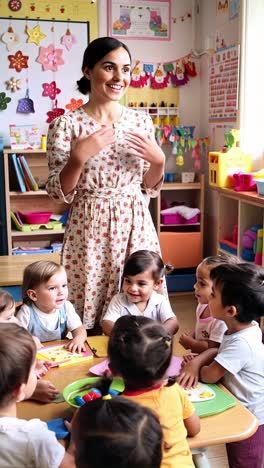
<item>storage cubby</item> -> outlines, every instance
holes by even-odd
[[[8,255],[12,255],[12,249],[16,247],[20,247],[24,249],[45,249],[50,247],[51,243],[60,243],[63,239],[64,228],[57,230],[41,228],[39,229],[25,232],[14,229],[10,216],[10,212],[34,212],[49,211],[58,214],[64,213],[68,208],[67,204],[56,203],[50,199],[45,189],[45,185],[48,177],[48,164],[45,151],[41,150],[20,150],[4,149],[5,192],[6,227],[7,233]],[[28,164],[29,168],[39,185],[40,189],[36,191],[32,191],[22,192],[17,189],[17,181],[13,174],[11,156],[14,153],[24,155]]]

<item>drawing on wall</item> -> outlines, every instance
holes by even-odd
[[[229,20],[233,20],[234,19],[238,16],[239,10],[239,0],[229,0]]]
[[[166,40],[170,39],[171,0],[125,0],[121,2],[118,0],[108,0],[108,32],[110,36],[119,38],[134,39],[145,39]]]
[[[217,7],[216,9],[217,15],[224,13],[227,13],[229,8],[229,0],[217,0]]]

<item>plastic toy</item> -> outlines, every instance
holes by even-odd
[[[258,230],[263,231],[262,226],[263,225],[253,225],[252,227],[244,232],[242,239],[242,246],[243,248],[241,256],[243,260],[252,262],[256,261],[255,257],[257,252],[258,252],[257,261],[259,261],[259,255],[261,252],[261,257],[262,255],[262,247],[260,252],[261,241],[259,238],[259,245],[258,249],[257,246]]]
[[[262,261],[263,243],[263,228],[260,229],[258,229],[257,234],[256,247],[255,260],[255,264],[262,266]]]
[[[83,406],[85,404],[85,400],[79,395],[76,395],[74,398],[74,400],[78,407],[79,406]]]

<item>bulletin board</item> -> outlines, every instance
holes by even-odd
[[[76,81],[80,79],[82,75],[81,69],[84,50],[89,42],[89,21],[73,21],[12,18],[0,18],[0,50],[1,62],[0,95],[5,92],[5,97],[11,98],[11,101],[6,103],[6,108],[0,109],[0,132],[4,139],[4,145],[9,147],[9,124],[24,125],[35,125],[40,128],[41,133],[47,133],[49,122],[57,109],[67,112],[85,102],[88,99],[77,91]],[[30,104],[27,114],[23,110],[23,103],[25,99],[32,100],[26,102]],[[18,86],[12,87],[11,80]],[[35,112],[31,111],[33,106]]]

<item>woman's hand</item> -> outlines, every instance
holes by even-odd
[[[141,133],[133,132],[125,132],[125,140],[129,146],[129,150],[132,150],[134,155],[148,162],[152,165],[163,166],[165,161],[165,156],[163,152],[156,142],[154,135],[145,135]]]
[[[72,149],[71,154],[71,160],[80,165],[83,166],[84,163],[93,156],[99,153],[105,147],[115,143],[116,139],[114,128],[111,126],[104,126],[87,137],[82,137],[82,127],[80,127],[80,135],[78,139]]]

